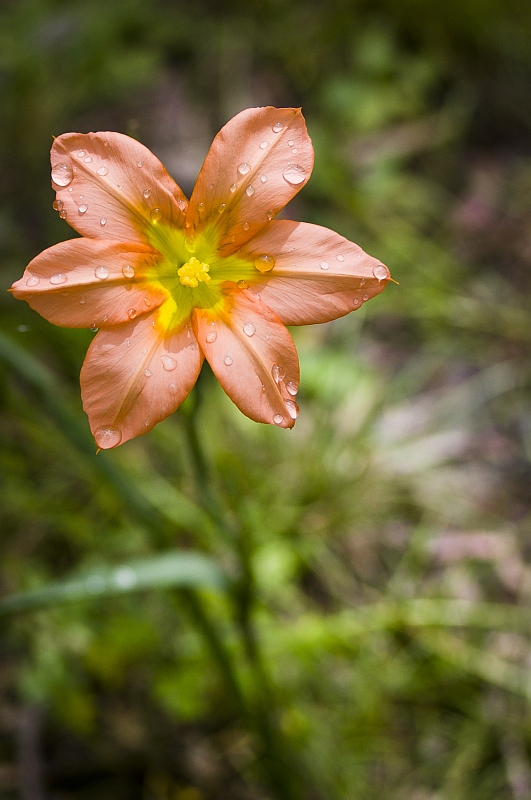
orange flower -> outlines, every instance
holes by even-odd
[[[145,432],[178,408],[193,388],[205,356],[228,396],[250,419],[292,428],[298,413],[299,364],[295,347],[286,326],[326,322],[352,311],[383,290],[390,277],[387,268],[340,235],[316,225],[273,219],[309,179],[313,164],[313,150],[300,109],[248,109],[231,120],[216,137],[205,160],[189,202],[155,156],[138,142],[119,133],[64,134],[55,140],[51,151],[52,181],[56,194],[55,209],[83,237],[59,243],[36,256],[10,291],[56,325],[100,329],[89,348],[80,376],[83,402],[97,446],[106,450]]]

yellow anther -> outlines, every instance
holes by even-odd
[[[192,256],[178,271],[179,278],[182,285],[192,288],[196,288],[200,282],[208,283],[212,280],[209,274],[209,264],[200,262],[196,257]]]

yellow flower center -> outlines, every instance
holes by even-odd
[[[182,267],[177,270],[177,274],[179,275],[180,282],[183,286],[187,286],[191,288],[195,288],[198,286],[199,282],[210,283],[211,279],[210,275],[208,274],[210,269],[209,264],[199,261],[196,257],[192,256]]]

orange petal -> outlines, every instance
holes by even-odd
[[[252,288],[286,325],[302,325],[326,322],[342,316],[360,307],[366,301],[383,291],[390,278],[388,269],[378,260],[365,253],[359,246],[330,230],[321,226],[284,220],[273,221],[242,248],[238,256],[253,261],[266,254],[274,257],[274,266],[272,270],[263,274],[257,273]]]
[[[256,421],[275,424],[286,428],[294,425],[298,410],[295,400],[299,384],[299,369],[297,353],[290,334],[274,313],[251,292],[243,291],[230,298],[232,307],[215,318],[210,312],[199,309],[194,310],[194,325],[199,344],[225,392],[244,414]]]
[[[89,348],[81,373],[81,383],[83,406],[88,416],[91,430],[100,449],[111,448],[147,431],[178,408],[194,386],[202,364],[202,355],[191,328],[185,327],[164,337],[154,326],[154,317],[152,315],[98,333]]]
[[[221,255],[227,255],[235,251],[268,223],[271,218],[283,208],[308,181],[313,167],[313,148],[300,109],[279,109],[268,107],[244,110],[228,122],[215,138],[201,170],[191,198],[186,225],[199,230],[213,223],[219,226]]]
[[[144,244],[100,241],[81,238],[62,242],[44,251],[31,261],[21,279],[12,286],[11,291],[16,298],[26,300],[30,306],[55,325],[74,327],[106,327],[122,323],[146,313],[162,304],[168,296],[163,289],[142,279],[146,270],[155,266],[160,257],[158,252]]]
[[[129,241],[146,242],[145,228],[152,220],[152,215],[175,227],[182,227],[187,206],[186,198],[159,160],[144,146],[130,137],[114,132],[85,133],[67,133],[55,139],[51,152],[52,180],[59,212],[75,230],[87,237]]]

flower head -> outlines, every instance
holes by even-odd
[[[387,268],[340,235],[315,225],[273,218],[308,181],[313,165],[313,150],[300,109],[249,108],[229,121],[213,141],[189,202],[157,158],[139,142],[119,133],[64,134],[55,140],[51,151],[52,181],[56,194],[55,209],[83,237],[59,243],[36,256],[10,291],[56,325],[100,329],[89,348],[81,373],[82,401],[98,446],[106,450],[147,431],[179,407],[191,390],[206,357],[227,395],[250,419],[292,428],[298,413],[299,364],[294,344],[286,326],[326,322],[356,309],[383,290],[390,277]]]

